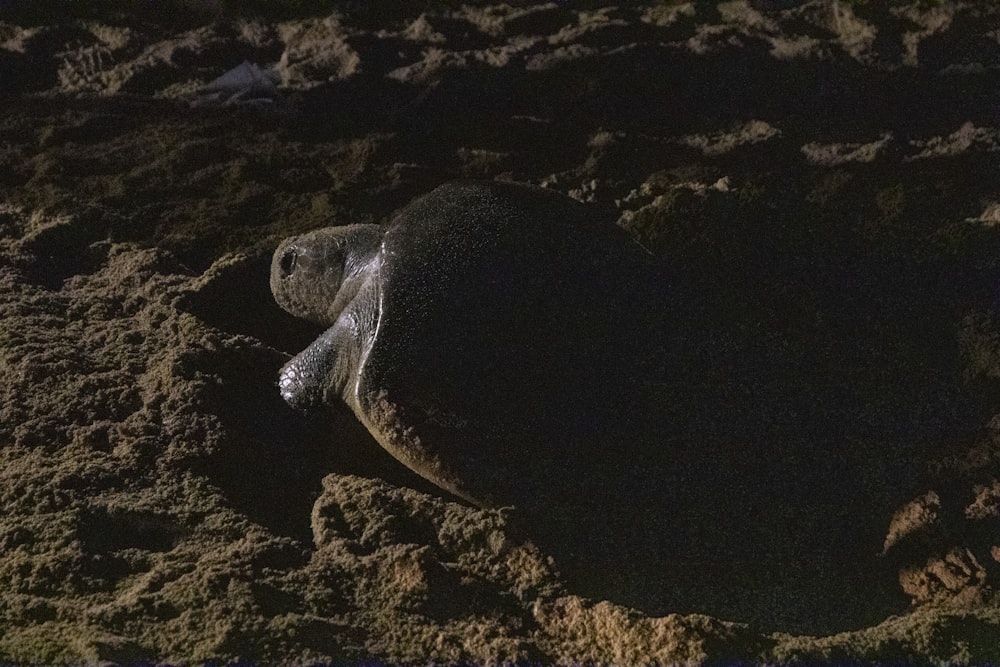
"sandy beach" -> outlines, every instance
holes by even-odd
[[[805,1],[468,3],[415,1],[331,3],[318,15],[289,6],[260,15],[219,2],[124,3],[69,9],[74,3],[0,3],[0,663],[29,664],[924,664],[1000,664],[1000,8],[985,2]],[[277,307],[268,284],[271,255],[283,238],[332,225],[385,222],[414,198],[452,179],[500,180],[542,187],[582,202],[642,244],[657,271],[638,288],[658,296],[656,318],[629,439],[584,440],[566,457],[565,478],[608,473],[585,500],[555,493],[567,532],[551,532],[524,507],[475,508],[443,492],[393,459],[343,406],[302,414],[281,401],[277,370],[323,332]]]

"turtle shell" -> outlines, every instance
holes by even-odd
[[[383,445],[409,465],[422,460],[428,468],[417,472],[487,504],[512,504],[530,489],[512,490],[511,480],[526,480],[525,467],[541,471],[564,463],[575,434],[595,431],[628,397],[631,363],[640,340],[635,286],[645,262],[644,253],[622,230],[593,214],[594,208],[548,191],[501,183],[460,182],[447,184],[414,201],[389,223],[377,258],[379,314],[371,346],[359,371],[357,401]]]

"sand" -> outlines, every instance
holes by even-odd
[[[0,661],[22,664],[278,662],[702,664],[807,662],[1000,663],[1000,280],[1000,11],[988,3],[656,2],[617,5],[579,1],[540,4],[350,3],[325,16],[238,17],[218,3],[158,14],[96,10],[59,16],[0,8]],[[332,224],[379,222],[434,185],[460,177],[512,180],[547,187],[600,208],[644,245],[665,270],[662,290],[686,293],[646,406],[677,428],[660,439],[664,458],[700,453],[670,486],[675,512],[628,515],[636,530],[729,546],[720,558],[685,560],[649,582],[677,605],[635,605],[636,592],[598,584],[613,572],[643,571],[646,555],[604,543],[601,558],[521,527],[518,509],[481,510],[454,501],[386,455],[346,409],[302,416],[286,407],[276,392],[276,370],[320,332],[278,310],[267,288],[269,255],[283,237]],[[241,96],[201,96],[198,89],[246,60],[272,72],[277,88]],[[854,572],[873,586],[841,586]]]

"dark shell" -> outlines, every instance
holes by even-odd
[[[644,338],[640,295],[648,262],[643,250],[611,222],[594,217],[594,208],[543,190],[499,183],[460,182],[444,185],[412,203],[392,220],[383,238],[380,273],[382,311],[375,340],[362,372],[358,399],[374,409],[368,396],[379,395],[451,467],[473,495],[493,504],[522,504],[529,488],[527,471],[565,465],[566,447],[582,433],[591,433],[626,404]]]

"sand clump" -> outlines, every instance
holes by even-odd
[[[326,662],[551,663],[1000,662],[1000,497],[998,261],[996,68],[1000,63],[997,10],[985,3],[745,2],[716,3],[547,3],[524,7],[483,3],[354,3],[322,16],[247,17],[222,11],[44,17],[20,7],[0,11],[0,436],[0,662]],[[282,238],[331,224],[381,222],[416,196],[459,176],[540,184],[598,207],[644,244],[664,272],[654,291],[674,294],[673,328],[654,344],[641,407],[657,415],[657,430],[637,433],[682,467],[656,487],[674,503],[670,516],[620,501],[644,490],[611,489],[604,498],[622,534],[661,531],[676,543],[729,545],[645,578],[666,608],[629,604],[645,591],[615,587],[652,558],[599,541],[570,543],[532,532],[517,510],[478,510],[453,501],[388,457],[346,410],[304,416],[285,407],[275,388],[276,370],[320,333],[277,309],[267,287],[269,255]],[[246,60],[281,74],[276,95],[253,104],[193,105],[199,88]],[[773,587],[773,614],[740,595],[741,582]],[[842,569],[828,545],[862,564]],[[621,468],[642,463],[592,455]]]

